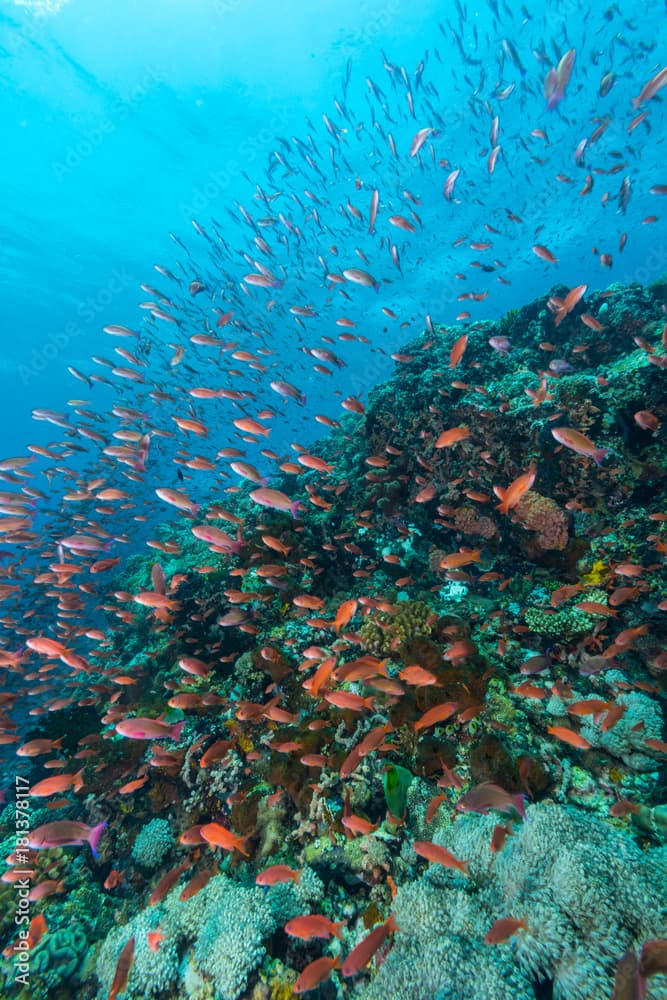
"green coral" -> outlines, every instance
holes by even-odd
[[[83,962],[89,947],[89,933],[84,924],[74,922],[68,926],[49,930],[30,952],[29,967],[29,984],[17,993],[12,993],[19,1000],[40,1000],[54,995],[54,992],[67,983],[69,995],[74,995],[71,985],[73,978]],[[2,969],[4,990],[15,989],[16,966],[7,962]]]
[[[641,805],[637,814],[632,816],[633,823],[640,830],[651,835],[660,842],[667,843],[667,805],[659,805],[652,808],[646,805]]]

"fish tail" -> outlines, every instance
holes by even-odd
[[[251,833],[239,839],[236,849],[240,852],[243,856],[248,857],[250,856],[250,850],[248,849],[248,845],[249,841],[253,838],[254,834]]]
[[[181,736],[182,730],[185,724],[185,719],[171,726],[170,733],[170,737],[175,740],[179,740]]]
[[[290,507],[290,511],[292,515],[292,517],[296,519],[299,515],[298,512],[302,505],[300,501],[296,500],[291,503]]]
[[[525,800],[525,796],[521,793],[520,793],[512,797],[512,801],[517,813],[525,820],[526,819]]]
[[[95,858],[99,857],[98,847],[101,836],[107,826],[107,822],[103,821],[92,829],[88,837],[88,841]]]
[[[591,456],[594,460],[597,465],[600,466],[606,457],[611,453],[611,449],[607,449],[601,448],[591,453]]]
[[[245,543],[245,539],[243,537],[241,528],[242,527],[238,526],[236,540],[233,542],[231,547],[233,552],[238,555],[239,555]]]

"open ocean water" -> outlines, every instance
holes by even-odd
[[[667,448],[666,8],[660,3],[378,2],[202,0],[102,4],[86,0],[0,0],[0,283],[0,394],[3,432],[0,460],[0,995],[10,999],[286,1000],[303,994],[318,1000],[664,1000],[667,996],[667,732]]]

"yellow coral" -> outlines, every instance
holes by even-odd
[[[271,973],[268,983],[270,990],[270,1000],[295,1000],[297,994],[294,993],[293,987],[297,978],[297,974],[291,969],[284,966],[282,962],[277,961]]]
[[[595,560],[589,572],[582,576],[582,582],[587,586],[598,586],[606,581],[608,574],[607,564],[602,560]]]
[[[238,745],[241,750],[246,754],[254,750],[254,744],[251,738],[242,734],[239,734],[238,739]]]
[[[297,994],[294,993],[293,984],[278,980],[274,980],[271,985],[271,1000],[295,1000]]]

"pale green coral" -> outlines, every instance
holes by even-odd
[[[158,868],[166,856],[173,847],[174,839],[171,825],[167,820],[156,818],[147,823],[140,831],[135,840],[132,850],[132,859],[138,864],[146,868],[153,870]]]
[[[99,999],[106,1000],[120,952],[131,936],[135,938],[134,960],[125,993],[128,1000],[163,995],[174,990],[184,996],[185,983],[205,985],[213,1000],[236,1000],[246,989],[249,978],[261,962],[265,953],[265,942],[272,932],[293,916],[307,912],[322,896],[324,888],[321,881],[308,869],[304,869],[298,883],[272,886],[268,889],[236,883],[223,874],[216,876],[198,893],[186,901],[180,900],[181,886],[175,887],[160,904],[141,911],[126,924],[111,931],[102,944],[97,960],[97,975],[100,982]],[[156,953],[148,947],[147,932],[159,928],[164,936]]]
[[[625,951],[664,933],[664,914],[667,907],[667,869],[664,849],[641,851],[631,838],[593,815],[568,807],[542,803],[528,807],[526,822],[515,827],[500,853],[490,851],[491,837],[498,816],[466,815],[445,826],[431,838],[468,863],[470,875],[466,880],[439,865],[431,865],[422,879],[400,885],[393,910],[398,926],[392,948],[370,986],[361,995],[363,1000],[468,1000],[534,1000],[536,982],[549,982],[556,1000],[591,1000],[611,996],[616,963]],[[506,916],[525,917],[527,927],[505,943],[492,948],[484,944],[484,936],[496,920]],[[665,996],[649,988],[648,997]]]
[[[526,625],[536,634],[546,636],[552,639],[564,642],[569,641],[590,631],[603,619],[601,615],[578,610],[575,605],[583,600],[590,601],[607,605],[607,595],[604,591],[593,588],[554,610],[535,607],[530,607],[525,611],[524,618]]]

